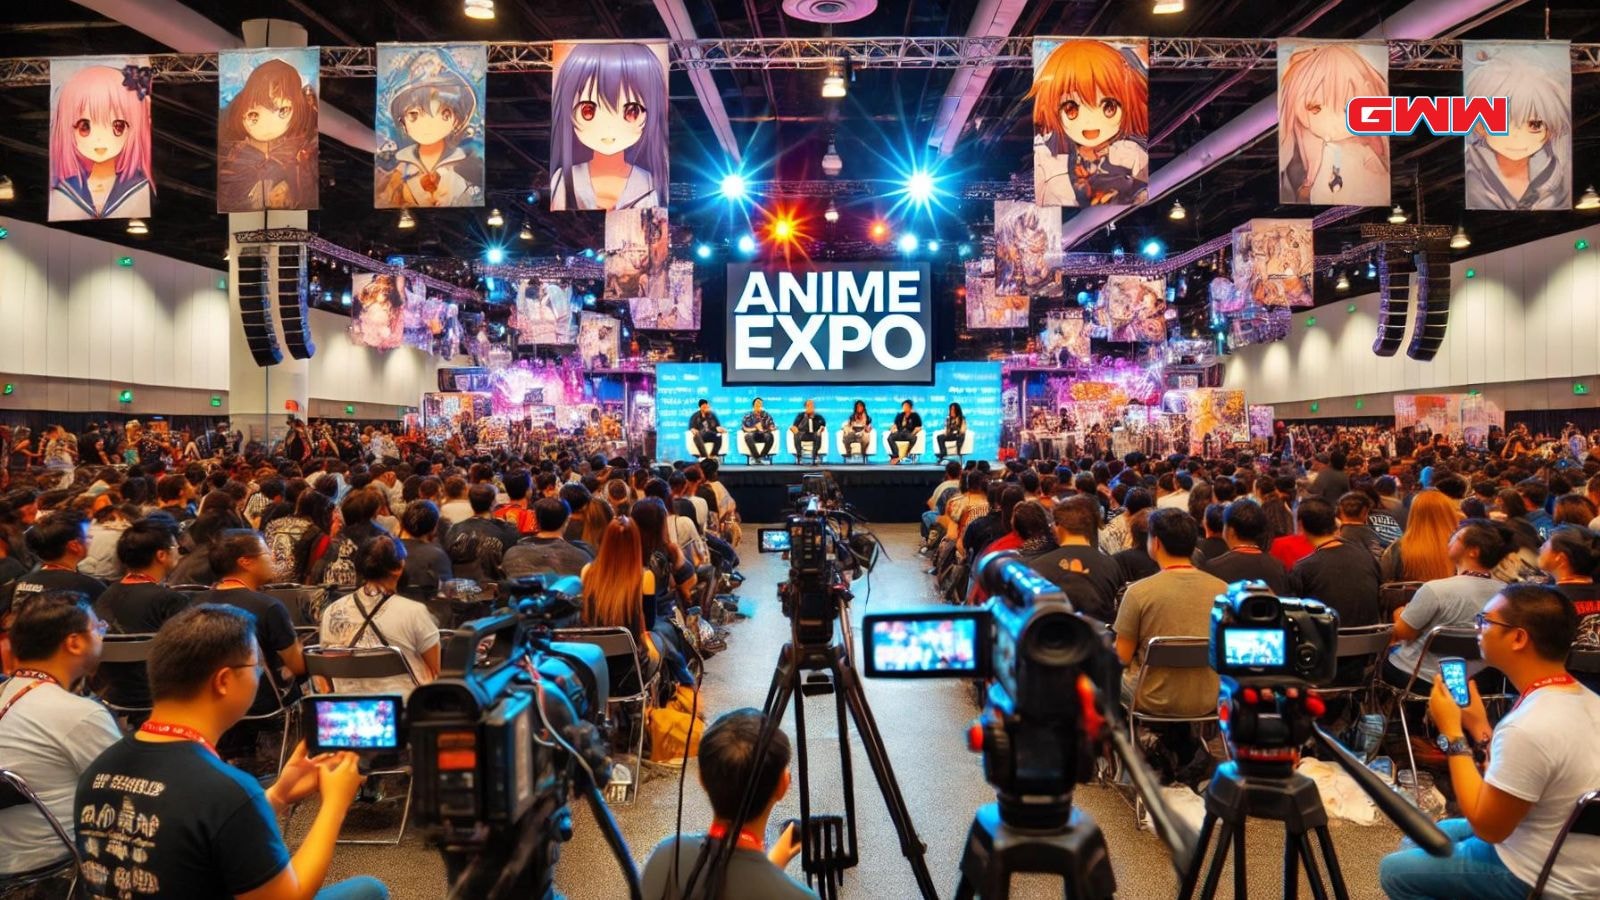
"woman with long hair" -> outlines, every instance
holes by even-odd
[[[599,547],[603,540],[607,527],[613,520],[611,505],[598,496],[593,496],[590,501],[581,508],[577,514],[582,523],[580,540],[590,547]]]
[[[1450,577],[1456,569],[1450,561],[1448,549],[1451,537],[1456,531],[1461,519],[1460,512],[1454,501],[1436,489],[1427,489],[1417,494],[1412,503],[1404,532],[1385,552],[1379,562],[1384,582],[1415,581],[1425,582]]]
[[[1579,618],[1579,628],[1575,645],[1592,649],[1600,648],[1600,587],[1594,578],[1600,570],[1600,534],[1585,527],[1561,524],[1553,530],[1541,548],[1539,556],[1539,567],[1555,581],[1554,587],[1572,601]],[[1590,675],[1579,679],[1592,689],[1600,691],[1600,678]]]
[[[844,426],[843,443],[846,455],[865,455],[871,451],[871,443],[868,433],[871,428],[871,419],[863,400],[854,401],[851,413]]]
[[[639,564],[642,555],[640,529],[629,516],[623,515],[612,520],[605,528],[595,560],[582,568],[580,575],[582,586],[582,621],[586,626],[625,627],[632,634],[641,654],[640,660],[647,679],[662,661],[666,662],[679,684],[694,685],[694,680],[681,653],[647,625],[645,596],[654,586],[650,573]]]
[[[938,448],[937,459],[941,464],[951,453],[948,445],[954,445],[956,451],[960,451],[963,442],[966,429],[966,423],[963,411],[959,403],[951,402],[948,407],[944,431],[935,438]]]

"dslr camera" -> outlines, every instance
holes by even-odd
[[[1331,681],[1337,672],[1337,614],[1317,599],[1278,598],[1263,581],[1234,582],[1225,594],[1217,595],[1212,608],[1210,635],[1210,665],[1219,675],[1240,678],[1297,678],[1315,685]]]

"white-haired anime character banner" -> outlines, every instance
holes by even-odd
[[[1570,47],[1566,41],[1520,42],[1462,41],[1464,97],[1508,98],[1509,128],[1505,135],[1489,134],[1481,120],[1465,139],[1466,208],[1477,210],[1564,210],[1572,207],[1572,115]]]

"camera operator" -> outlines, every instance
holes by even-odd
[[[723,837],[738,812],[744,791],[755,769],[756,809],[745,823],[727,867],[724,897],[758,897],[764,900],[816,900],[818,894],[788,877],[783,870],[801,849],[795,825],[790,823],[771,850],[765,848],[764,836],[771,812],[790,787],[791,744],[786,734],[777,728],[763,755],[757,759],[758,741],[766,718],[761,711],[749,707],[724,714],[705,731],[699,747],[699,777],[711,803],[714,817],[708,834],[670,838],[655,847],[642,872],[644,898],[678,897],[708,839]],[[702,882],[692,900],[716,895]]]
[[[1484,661],[1501,671],[1522,694],[1510,713],[1491,729],[1475,683],[1469,681],[1470,703],[1464,710],[1455,703],[1441,679],[1435,680],[1428,711],[1445,743],[1452,786],[1464,818],[1442,821],[1439,826],[1456,842],[1453,856],[1438,859],[1408,845],[1381,860],[1380,881],[1390,900],[1523,898],[1527,893],[1578,797],[1600,786],[1600,763],[1589,742],[1575,736],[1600,734],[1600,697],[1580,686],[1565,670],[1565,662],[1577,632],[1578,618],[1570,600],[1546,585],[1509,585],[1491,599],[1475,621]],[[1600,837],[1572,834],[1550,874],[1546,896],[1588,897],[1600,881]],[[1473,743],[1490,748],[1487,769],[1481,774],[1474,760]]]
[[[196,897],[234,896],[247,900],[302,900],[313,897],[358,900],[388,897],[386,887],[365,876],[322,889],[342,820],[363,780],[354,754],[342,753],[307,759],[303,743],[298,747],[272,787],[264,792],[255,778],[222,762],[214,743],[248,711],[256,696],[264,658],[255,638],[254,618],[248,611],[220,604],[202,604],[167,620],[155,637],[148,666],[154,712],[138,733],[111,746],[84,772],[77,789],[77,840],[90,893],[117,897],[130,888],[141,893]],[[291,805],[319,792],[321,800],[315,821],[292,859],[284,846],[276,816]],[[132,844],[140,850],[135,856],[123,852]]]

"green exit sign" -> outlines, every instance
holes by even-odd
[[[4,227],[0,227],[0,240],[4,240],[8,237],[9,233],[8,229]]]
[[[1314,316],[1308,316],[1305,321],[1305,326],[1309,328],[1310,327],[1315,327],[1317,323],[1317,318]]]
[[[226,275],[218,278],[216,285],[217,290],[222,291],[228,291],[228,283]]]
[[[121,267],[129,268],[133,267],[134,263],[133,257],[129,256],[119,256],[116,263]]]
[[[1358,398],[1354,402],[1355,409],[1360,410],[1364,408],[1364,399]]]
[[[122,390],[119,395],[119,402],[125,404],[133,402],[134,396],[132,390]]]
[[[15,387],[14,383],[5,383],[3,389],[3,394],[7,396],[13,395],[15,391]]]
[[[356,413],[356,405],[346,405],[345,410],[345,414],[353,417]]]
[[[1317,413],[1320,409],[1320,402],[1311,402],[1309,408],[1311,413]]]
[[[210,405],[215,408],[222,406],[222,398],[219,396],[212,396],[210,399]]]
[[[1586,384],[1581,382],[1573,384],[1572,393],[1580,396],[1589,394],[1589,390]]]

